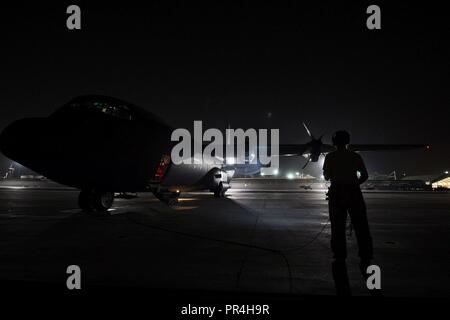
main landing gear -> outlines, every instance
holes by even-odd
[[[165,190],[167,191],[162,191],[154,192],[154,195],[161,201],[165,203],[170,206],[174,206],[178,204],[178,199],[180,195],[180,192],[178,191],[173,192],[169,191]]]
[[[213,190],[214,193],[214,197],[221,198],[225,197],[225,194],[229,187],[230,186],[224,186],[224,185],[221,181],[219,185],[219,186]]]
[[[105,212],[112,207],[114,200],[114,192],[96,191],[86,190],[82,190],[79,195],[78,202],[80,208],[84,211],[91,211],[96,210],[100,212]]]

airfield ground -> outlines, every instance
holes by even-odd
[[[41,283],[65,287],[67,265],[78,265],[82,268],[83,286],[141,288],[179,292],[193,290],[200,292],[274,294],[332,296],[335,292],[331,273],[330,232],[324,191],[298,191],[230,190],[226,199],[217,199],[208,193],[183,194],[177,207],[168,207],[149,194],[140,194],[139,198],[129,200],[117,199],[109,216],[82,213],[77,207],[77,191],[55,187],[41,188],[11,188],[4,186],[0,190],[0,280],[10,283]],[[365,192],[376,257],[375,263],[381,266],[384,295],[391,297],[450,297],[450,249],[450,193],[387,193]],[[354,295],[368,295],[358,269],[357,248],[354,234],[348,238],[349,251],[348,270]]]

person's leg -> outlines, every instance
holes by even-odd
[[[366,206],[363,198],[361,192],[356,193],[349,204],[349,213],[351,220],[355,233],[357,240],[359,249],[358,253],[361,260],[370,261],[373,257],[373,248],[372,239],[369,226],[367,217]]]
[[[348,275],[345,259],[335,259],[332,263],[332,274],[335,285],[336,293],[337,296],[351,296],[351,292]]]
[[[329,213],[331,228],[331,248],[335,259],[345,260],[347,256],[346,243],[346,235],[345,233],[346,227],[347,209],[343,206],[337,205],[333,203],[330,198],[329,207]]]
[[[346,247],[346,236],[345,231],[346,225],[347,211],[345,207],[333,201],[335,199],[330,199],[329,206],[329,211],[331,227],[331,248],[333,253],[332,272],[333,279],[335,284],[336,292],[337,296],[350,296],[351,294],[346,264],[346,258],[347,254]]]
[[[353,226],[357,240],[358,244],[360,261],[359,268],[364,281],[367,281],[369,275],[367,273],[367,268],[372,264],[371,261],[373,258],[373,247],[372,240],[368,223],[366,206],[361,192],[358,190],[353,196],[349,205],[349,213]]]

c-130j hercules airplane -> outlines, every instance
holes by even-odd
[[[173,145],[171,134],[173,129],[156,116],[141,108],[118,99],[104,96],[80,96],[67,103],[46,118],[26,118],[13,122],[0,134],[0,149],[7,157],[56,182],[80,189],[79,206],[84,210],[106,211],[113,205],[114,193],[132,193],[149,191],[165,202],[174,202],[181,191],[210,190],[217,197],[223,197],[230,184],[234,171],[245,165],[190,164],[173,165],[170,156]],[[309,156],[306,163],[317,161],[320,155],[334,150],[333,146],[322,143],[321,137],[316,139],[305,127],[312,140],[305,144],[279,145],[280,156]],[[425,145],[378,145],[350,145],[351,149],[357,151],[380,150],[403,150],[429,147]]]

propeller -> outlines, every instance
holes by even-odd
[[[308,147],[307,150],[309,151],[309,155],[306,162],[301,169],[305,169],[310,162],[313,161],[317,161],[317,160],[322,153],[323,155],[322,148],[323,144],[322,140],[323,136],[322,134],[319,138],[315,138],[315,137],[304,122],[302,122],[302,124],[311,140],[311,141],[307,143]]]
[[[311,132],[307,126],[304,122],[302,122],[303,126],[305,129],[308,135],[311,139],[314,139],[314,137],[311,133]]]

